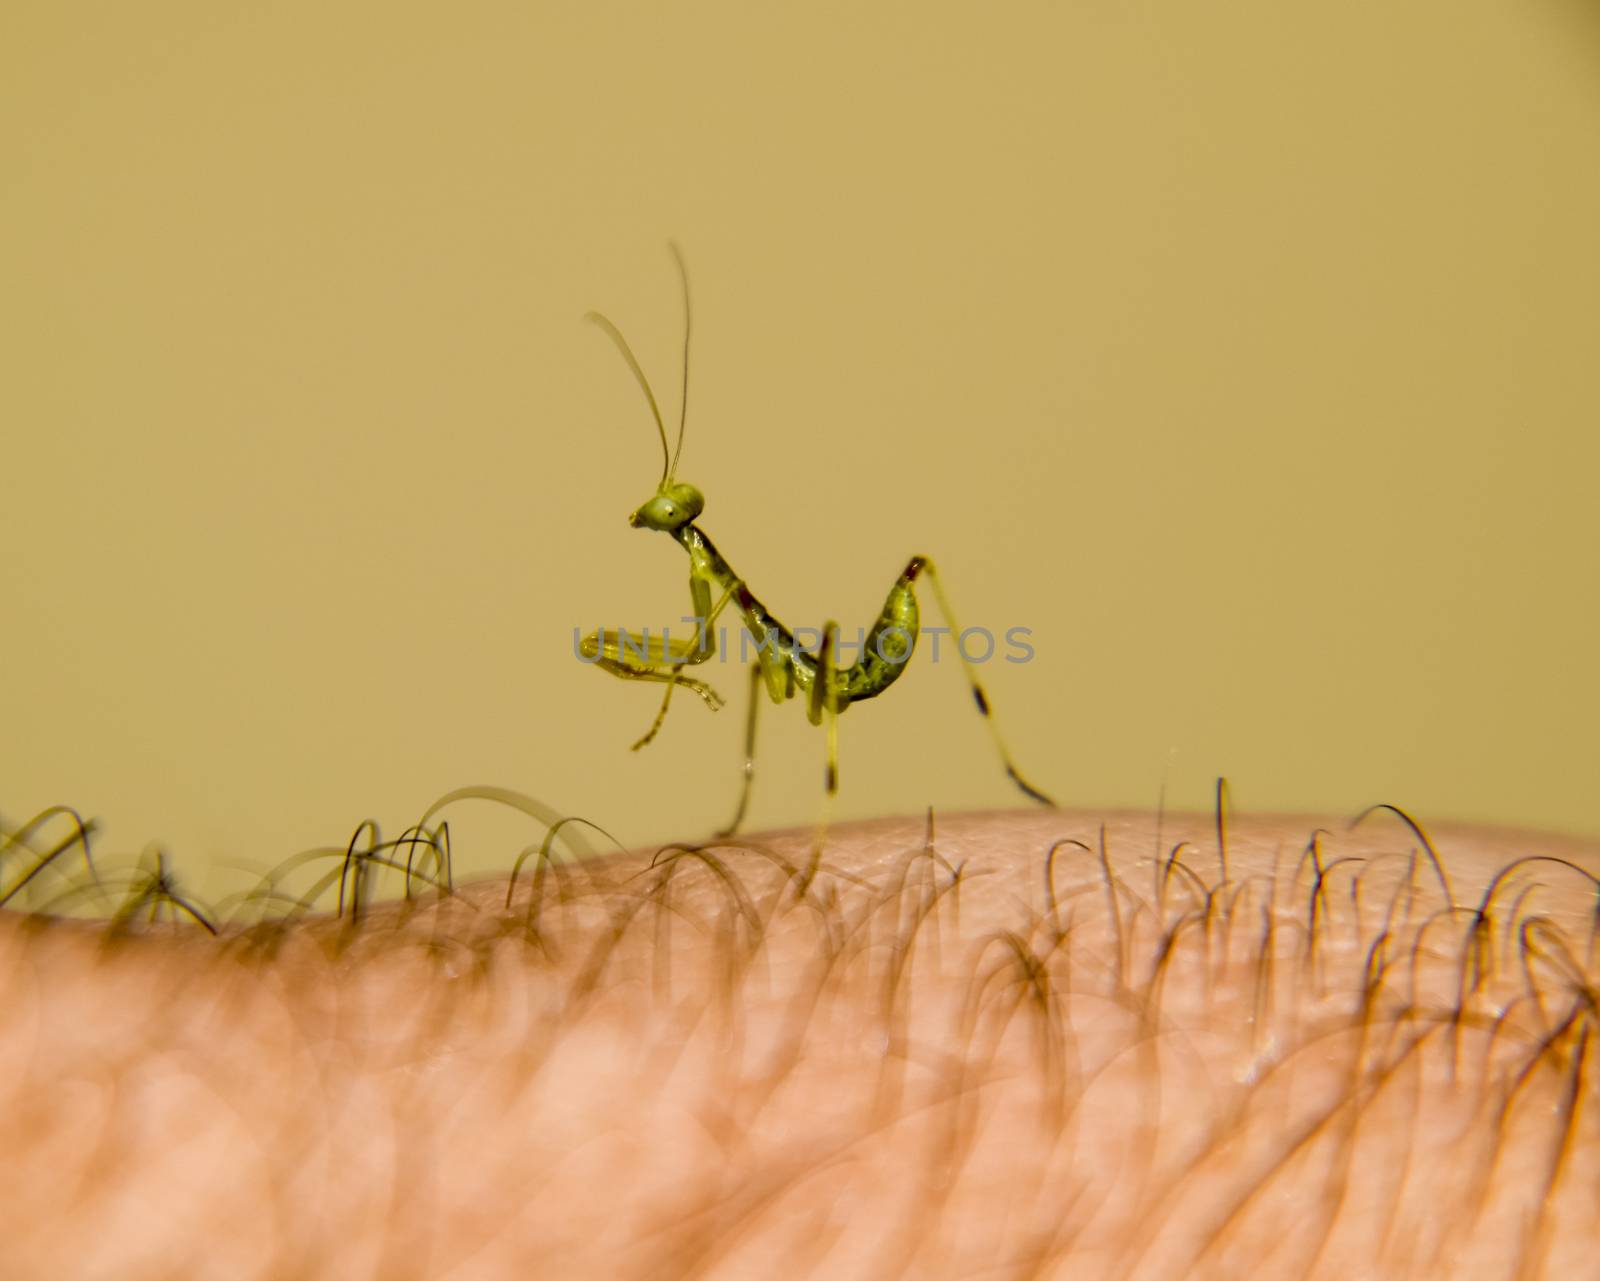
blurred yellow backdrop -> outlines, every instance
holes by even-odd
[[[1578,0],[1281,3],[755,4],[355,3],[74,5],[10,0],[0,21],[0,338],[5,455],[0,811],[12,823],[55,801],[101,816],[108,850],[160,839],[191,872],[343,840],[365,816],[396,833],[440,793],[469,782],[514,786],[636,842],[709,833],[735,800],[745,679],[731,664],[707,669],[733,705],[716,716],[682,697],[653,746],[630,754],[658,696],[577,665],[572,630],[674,623],[688,604],[682,551],[624,519],[655,487],[660,449],[627,369],[582,312],[602,308],[630,336],[664,403],[676,404],[681,316],[668,239],[684,245],[697,311],[684,477],[708,493],[704,526],[767,604],[790,623],[866,625],[909,553],[936,556],[966,626],[1031,627],[1034,661],[986,668],[988,688],[1023,767],[1072,805],[1204,805],[1219,773],[1247,810],[1406,805],[1420,814],[1600,832],[1595,786],[1600,256],[1600,21]],[[1013,804],[954,664],[918,661],[893,692],[843,719],[843,815]],[[820,798],[821,739],[794,706],[767,710],[753,822],[809,822]],[[513,852],[488,839],[465,851],[466,867],[502,866]]]

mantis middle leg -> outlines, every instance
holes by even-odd
[[[753,785],[758,717],[764,690],[774,702],[781,703],[795,693],[793,655],[785,653],[782,645],[770,633],[756,643],[756,652],[750,668],[743,769],[739,802],[732,821],[715,833],[720,838],[730,837],[737,832],[745,817]],[[756,625],[747,617],[747,635],[756,630]]]
[[[718,838],[732,837],[744,821],[753,784],[757,724],[763,681],[762,667],[759,658],[749,665],[749,682],[743,768],[739,800],[734,816],[729,823],[715,833]]]

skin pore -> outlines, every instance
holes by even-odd
[[[814,866],[809,830],[573,862],[531,858],[507,878],[331,914],[207,932],[173,912],[155,926],[0,916],[0,1145],[10,1173],[0,1264],[4,1276],[826,1278],[1518,1277],[1580,1275],[1593,1258],[1596,911],[1600,849],[1575,839],[1442,825],[1426,833],[1383,808],[1352,826],[1347,819],[1025,811],[839,824]]]

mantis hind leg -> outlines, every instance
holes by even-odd
[[[984,719],[1007,776],[1029,799],[1055,809],[1056,802],[1026,779],[1017,768],[996,723],[991,705],[979,679],[976,666],[965,654],[960,644],[961,630],[950,606],[934,563],[925,557],[912,557],[904,574],[912,580],[926,572],[937,602],[951,633],[977,708]]]
[[[817,874],[838,788],[838,718],[840,707],[837,659],[839,628],[837,622],[830,619],[825,625],[818,656],[817,670],[809,696],[807,715],[813,724],[824,723],[826,728],[826,760],[824,778],[825,790],[823,806],[816,825],[810,861],[797,890],[803,895]]]
[[[838,716],[840,708],[837,693],[837,659],[839,627],[836,621],[830,620],[825,625],[819,655],[818,672],[810,696],[810,717],[814,724],[821,720],[826,725],[827,749],[825,772],[825,800],[830,807],[838,790]]]

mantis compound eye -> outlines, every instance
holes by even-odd
[[[673,510],[679,523],[685,523],[697,519],[704,510],[705,498],[698,489],[686,483],[674,483],[669,485],[662,497],[666,500],[667,506]]]

